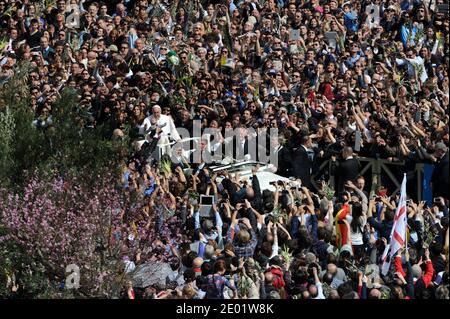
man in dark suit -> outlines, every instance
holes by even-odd
[[[336,161],[336,157],[332,155],[332,162],[331,169],[334,176],[338,177],[338,183],[337,192],[340,193],[344,190],[344,186],[347,181],[354,181],[358,177],[359,173],[360,165],[358,160],[353,157],[353,149],[350,147],[345,147],[342,151],[342,155],[343,161],[341,162]]]
[[[302,185],[309,188],[311,183],[312,167],[313,162],[314,158],[314,152],[312,149],[312,141],[308,134],[301,138],[301,146],[294,150],[292,158],[293,162],[292,161],[294,176],[302,181]]]
[[[444,197],[445,199],[449,199],[449,155],[447,146],[443,143],[437,143],[435,149],[435,157],[437,158],[437,162],[434,168],[430,184],[432,188],[433,192],[433,197]]]
[[[48,61],[54,58],[55,53],[54,49],[49,46],[49,39],[45,36],[44,36],[40,38],[40,43],[42,55],[44,59],[44,60]]]
[[[243,125],[242,125],[238,128],[238,132],[239,136],[234,136],[233,142],[234,144],[234,158],[237,160],[244,160],[245,156],[246,155],[250,153],[249,146],[249,139],[248,132],[247,128]]]
[[[289,177],[293,175],[292,168],[292,158],[290,150],[286,147],[284,142],[284,138],[279,138],[275,137],[272,141],[271,146],[270,144],[271,150],[272,156],[276,156],[277,162],[277,174],[284,177]]]

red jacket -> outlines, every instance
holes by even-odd
[[[434,271],[433,265],[430,259],[425,262],[426,264],[426,269],[425,273],[422,277],[423,280],[426,288],[428,287],[432,279]],[[396,256],[395,259],[395,271],[401,273],[405,278],[406,274],[404,270],[403,271],[401,256]]]
[[[423,281],[424,281],[426,289],[428,287],[432,279],[434,271],[433,265],[431,261],[432,260],[427,260],[426,263],[426,270],[425,275],[422,276]]]
[[[403,277],[407,276],[403,269],[402,264],[402,260],[401,256],[397,256],[399,255],[395,256],[395,262],[394,260],[395,267],[395,271],[401,273]]]

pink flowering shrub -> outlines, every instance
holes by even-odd
[[[35,177],[26,185],[22,194],[13,193],[4,189],[0,189],[0,228],[4,231],[0,232],[0,245],[12,242],[20,246],[31,259],[46,270],[55,286],[64,281],[66,267],[71,264],[76,264],[80,269],[81,278],[79,293],[86,296],[98,296],[111,297],[116,295],[122,284],[123,257],[127,256],[133,259],[139,253],[142,262],[154,260],[163,260],[169,255],[168,250],[161,242],[167,242],[176,245],[181,239],[179,220],[176,216],[164,216],[160,210],[151,208],[143,214],[144,202],[143,198],[123,193],[121,189],[116,187],[117,178],[110,174],[104,174],[88,187],[80,177],[60,178],[40,179]]]

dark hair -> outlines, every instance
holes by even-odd
[[[301,144],[304,144],[310,140],[310,139],[309,135],[306,135],[302,136],[301,140]]]
[[[307,281],[308,277],[308,273],[305,270],[301,269],[293,273],[293,279],[295,283],[299,284],[303,284]]]
[[[392,221],[394,218],[395,214],[394,210],[387,210],[385,213],[385,220],[388,221]]]
[[[298,237],[298,241],[299,249],[304,249],[308,248],[312,245],[313,241],[313,240],[309,232],[304,225],[299,227]]]
[[[443,248],[441,243],[434,241],[429,246],[430,251],[433,256],[439,256],[442,252],[442,250]]]
[[[318,227],[317,231],[317,235],[319,240],[325,240],[327,236],[327,229],[326,231],[325,227]]]
[[[356,203],[352,205],[352,220],[350,224],[351,228],[351,230],[355,233],[359,232],[358,231],[362,232],[361,228],[362,224],[361,216],[363,215],[362,209],[362,205],[360,203]]]
[[[212,274],[213,267],[212,263],[208,262],[204,262],[201,267],[202,273],[202,274],[206,276],[210,274]]]
[[[262,245],[260,250],[261,254],[262,254],[270,258],[272,255],[272,246],[269,241],[265,241]]]
[[[226,262],[222,259],[218,260],[214,263],[214,273],[221,272],[225,272],[226,270]]]
[[[327,285],[331,285],[332,282],[334,278],[334,275],[328,272],[326,272],[323,276],[323,282],[329,284]]]
[[[442,228],[447,229],[448,229],[449,224],[449,220],[448,216],[443,217],[441,218],[441,222]]]
[[[198,257],[198,253],[194,251],[190,251],[187,256],[187,262],[188,267],[191,267],[194,260],[194,259]]]
[[[327,264],[335,264],[337,263],[337,259],[335,254],[331,253],[328,253],[327,258]]]
[[[189,268],[185,270],[183,274],[184,280],[187,282],[193,282],[195,280],[196,276],[195,271],[191,268]]]
[[[172,258],[171,258],[169,262],[171,269],[174,271],[178,270],[180,267],[180,259],[176,257]]]
[[[337,291],[340,297],[343,298],[344,296],[349,294],[353,292],[354,291],[350,282],[346,282],[342,284],[337,288]]]
[[[342,299],[358,299],[358,297],[356,296],[358,296],[356,292],[352,291],[342,296]]]

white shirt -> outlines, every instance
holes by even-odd
[[[159,119],[155,122],[159,126],[165,125],[162,129],[161,136],[169,137],[169,136],[176,140],[176,141],[181,139],[177,131],[174,123],[171,117],[166,115],[160,115]],[[147,117],[144,121],[140,128],[140,133],[142,134],[152,126],[153,115]]]
[[[351,227],[350,228],[350,237],[352,245],[362,245],[364,244],[363,237],[363,233],[360,231],[363,230],[367,222],[367,220],[366,216],[362,216],[360,217],[361,221],[361,225],[357,231],[355,233]],[[352,222],[353,218],[351,215],[347,215],[346,218],[349,224]]]
[[[417,56],[413,59],[406,58],[402,59],[396,59],[396,63],[399,65],[404,65],[402,64],[408,63],[407,66],[408,70],[408,74],[410,77],[414,77],[415,72],[414,68],[414,64],[418,69],[419,67],[418,75],[421,81],[421,83],[424,83],[428,78],[428,76],[425,68],[424,61],[420,56]]]
[[[126,274],[131,273],[136,269],[136,266],[134,262],[129,260],[127,260],[123,263],[125,264],[124,271]]]
[[[323,293],[323,286],[321,282],[318,282],[316,283],[315,284],[317,288],[317,292],[318,292],[317,296],[312,299],[326,299]]]

